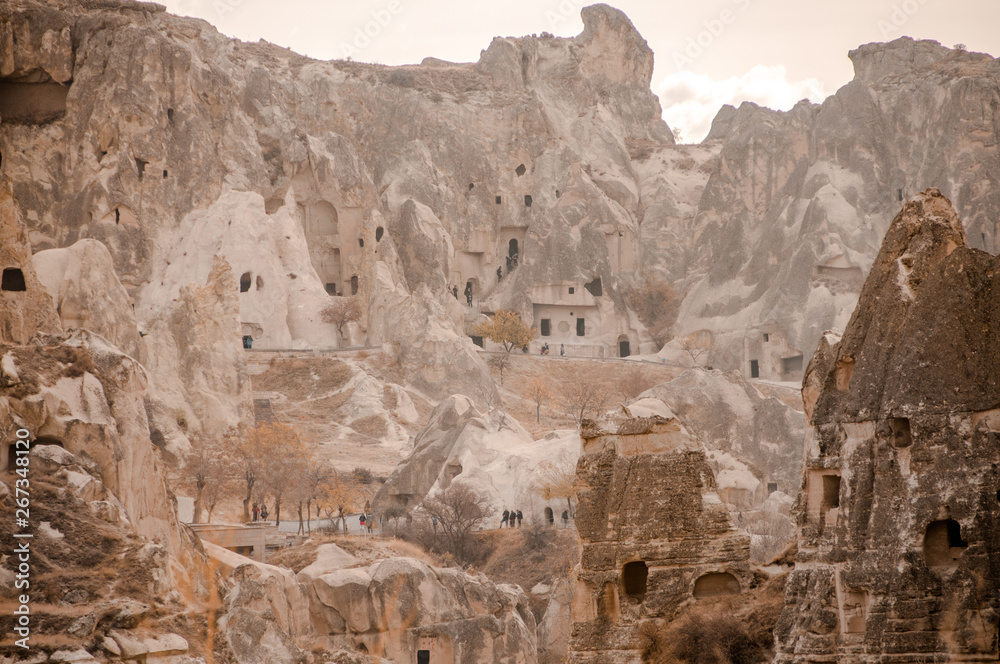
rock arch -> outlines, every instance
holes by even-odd
[[[695,582],[693,592],[693,596],[698,599],[728,595],[735,595],[741,593],[741,586],[738,579],[733,575],[727,572],[715,572],[702,575]]]

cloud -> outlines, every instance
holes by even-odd
[[[745,75],[719,80],[715,80],[706,75],[684,70],[666,76],[656,88],[663,110],[663,117],[671,128],[680,130],[683,142],[688,143],[700,142],[708,133],[713,119],[723,104],[731,104],[738,107],[743,101],[749,101],[776,110],[788,110],[802,99],[806,98],[814,102],[821,102],[826,96],[821,82],[814,77],[799,81],[789,81],[784,65],[769,66],[759,65],[749,70]]]

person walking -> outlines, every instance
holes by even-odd
[[[258,521],[259,513],[259,509],[258,505],[255,503],[253,504],[252,513],[252,519],[253,523]]]
[[[561,515],[562,520],[564,524],[564,528],[568,528],[568,524],[569,516],[568,511],[564,510]]]
[[[364,533],[366,529],[366,516],[365,514],[361,514],[359,518],[359,524],[361,532]]]
[[[268,518],[269,514],[266,505],[262,505],[260,511],[260,520],[265,522]]]
[[[508,524],[509,514],[510,514],[509,510],[505,509],[503,510],[500,526],[501,529]]]
[[[520,529],[523,516],[521,511],[517,510],[516,514],[517,522],[517,527]]]
[[[564,356],[565,354],[564,344],[560,344],[560,356]]]

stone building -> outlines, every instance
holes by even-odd
[[[727,507],[718,496],[714,477],[703,449],[660,400],[644,398],[630,405],[632,415],[613,416],[597,421],[585,421],[581,434],[585,443],[575,482],[578,499],[576,523],[581,539],[581,555],[572,607],[572,630],[569,662],[640,663],[640,630],[645,622],[659,623],[674,618],[681,607],[700,598],[739,593],[750,585],[753,576],[748,565],[749,537],[733,529]]]
[[[966,246],[965,230],[948,200],[933,188],[908,201],[889,229],[842,341],[829,334],[822,340],[805,374],[803,396],[811,426],[806,435],[806,467],[798,506],[799,536],[796,566],[786,585],[786,608],[776,629],[778,664],[824,662],[996,662],[1000,575],[1000,347],[997,335],[1000,310],[997,257]]]

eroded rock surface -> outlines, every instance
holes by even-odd
[[[585,446],[577,470],[575,486],[579,502],[575,520],[582,544],[572,608],[571,662],[641,663],[641,631],[645,622],[654,625],[674,618],[683,604],[694,598],[740,593],[754,582],[748,561],[749,537],[735,530],[729,511],[716,492],[715,478],[703,448],[661,401],[655,412],[635,417],[617,414],[595,421],[585,420],[581,433]]]
[[[908,201],[890,226],[843,339],[825,338],[807,370],[807,408],[813,415],[806,440],[806,470],[798,505],[799,542],[795,568],[786,587],[786,608],[776,631],[779,663],[823,661],[832,657],[860,662],[950,660],[993,662],[998,657],[997,642],[1000,539],[1000,433],[997,330],[1000,322],[997,258],[967,245],[964,228],[948,199],[932,188]]]

